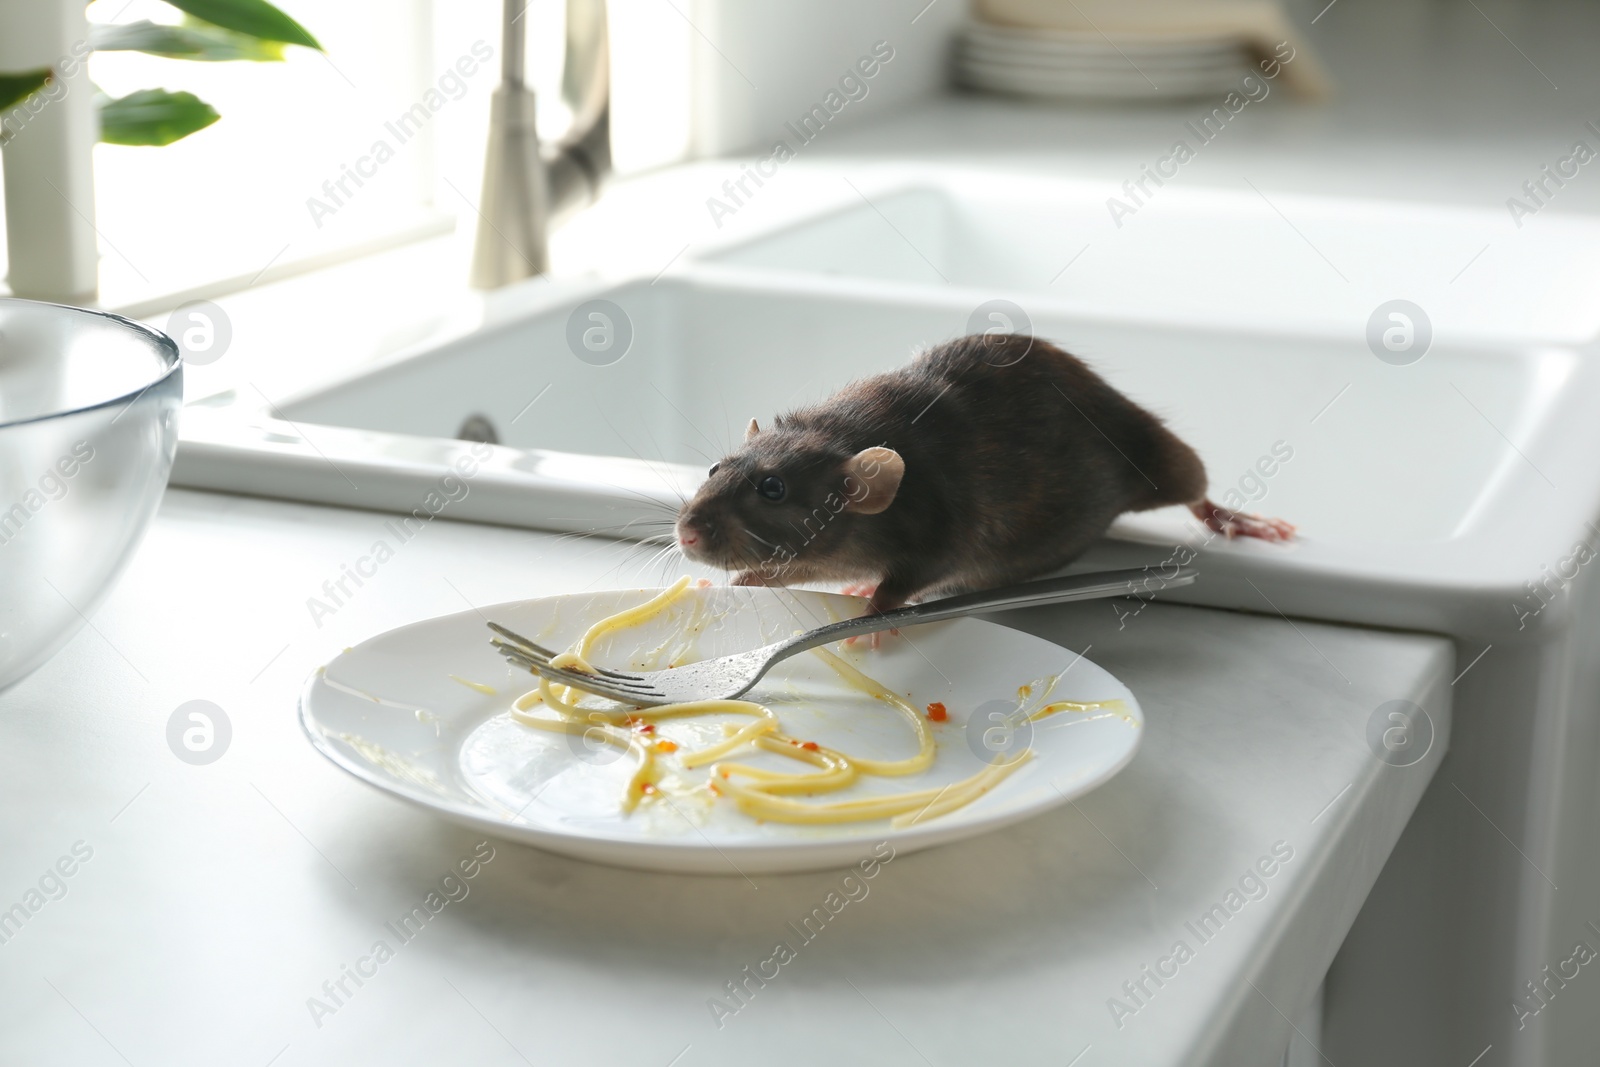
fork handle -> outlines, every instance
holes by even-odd
[[[1151,596],[1158,591],[1192,584],[1198,575],[1193,569],[1179,569],[1169,576],[1142,568],[1062,576],[955,596],[877,614],[869,614],[829,624],[798,635],[783,644],[774,662],[805,650],[847,638],[890,629],[933,622],[980,612],[1118,596]]]

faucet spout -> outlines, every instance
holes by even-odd
[[[594,201],[611,169],[609,130],[609,40],[605,0],[566,0],[566,43],[561,93],[573,116],[569,132],[556,144],[542,145],[537,132],[535,96],[525,82],[525,28],[519,22],[526,8],[519,0],[503,0],[501,81],[492,95],[489,136],[470,282],[477,289],[495,289],[548,271],[548,238],[551,227],[570,213]]]

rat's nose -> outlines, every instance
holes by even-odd
[[[705,530],[689,519],[685,518],[678,521],[676,529],[677,538],[680,546],[687,548],[702,543],[706,538]]]

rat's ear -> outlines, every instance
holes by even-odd
[[[748,441],[759,433],[760,429],[757,420],[753,418],[750,421],[745,433],[745,440]]]
[[[894,501],[904,474],[905,466],[902,457],[894,450],[884,447],[872,447],[858,453],[845,462],[844,468],[847,500],[845,510],[863,514],[877,514],[887,509]]]

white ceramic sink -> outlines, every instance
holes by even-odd
[[[1530,574],[1567,554],[1595,485],[1600,425],[1588,416],[1600,385],[1587,352],[1600,325],[1600,306],[1573,294],[1600,286],[1600,244],[1585,226],[1531,230],[1496,253],[1493,220],[1472,212],[1407,212],[1388,206],[1171,190],[1116,229],[1104,211],[1104,189],[1022,179],[1003,189],[959,173],[944,187],[902,183],[857,193],[803,221],[734,238],[656,279],[528,286],[497,321],[279,402],[283,422],[233,403],[192,409],[176,481],[409,511],[465,445],[450,443],[470,416],[487,417],[502,445],[449,515],[567,530],[640,531],[637,523],[675,505],[748,420],[823,397],[851,378],[894,367],[922,347],[969,332],[980,304],[999,297],[1020,305],[1035,334],[1063,345],[1171,423],[1205,458],[1216,497],[1295,521],[1304,537],[1291,547],[1225,542],[1200,548],[1215,564],[1191,599],[1374,623],[1439,628],[1463,590],[1498,589],[1509,604]],[[1431,348],[1413,364],[1386,363],[1369,348],[1365,324],[1382,293],[1433,307]],[[1179,543],[1200,544],[1200,529],[1179,510],[1122,519],[1092,563],[1160,561]],[[632,340],[623,357],[578,358],[571,319],[595,298],[617,306]],[[1430,282],[1430,268],[1467,263],[1485,236],[1492,247],[1454,281]],[[1067,262],[1085,243],[1090,246],[1051,288],[1047,264]],[[1482,289],[1505,284],[1525,302],[1489,301]],[[1375,586],[1419,595],[1373,597]]]
[[[1414,367],[1381,364],[1358,341],[1180,329],[1060,315],[1041,307],[1034,329],[1089,360],[1118,387],[1161,413],[1202,452],[1218,491],[1234,486],[1301,524],[1308,537],[1345,543],[1447,541],[1490,518],[1496,488],[1527,468],[1489,423],[1516,440],[1528,440],[1578,366],[1571,351],[1532,346],[1500,350],[1442,345]],[[591,366],[573,357],[565,341],[569,304],[283,404],[282,413],[293,421],[430,437],[451,437],[471,414],[488,416],[504,445],[704,466],[728,449],[747,420],[823,397],[851,378],[893,368],[917,348],[962,334],[969,309],[957,301],[914,301],[893,293],[866,300],[840,292],[798,291],[771,281],[707,281],[690,276],[620,287],[605,294],[631,318],[635,341],[624,359],[609,366]],[[1269,480],[1250,475],[1257,460],[1281,440],[1294,454]]]
[[[706,256],[713,261],[763,269],[911,284],[962,287],[1013,294],[1027,307],[1041,297],[1078,312],[1153,321],[1331,333],[1359,338],[1372,311],[1387,300],[1408,299],[1425,309],[1439,335],[1584,343],[1600,332],[1600,225],[1584,219],[1533,218],[1518,229],[1507,213],[1302,196],[1262,190],[1241,179],[1238,191],[1145,185],[1152,194],[1134,213],[1113,212],[1107,203],[1134,204],[1127,191],[1099,184],[954,171],[928,181],[848,200],[822,217],[793,222]]]

